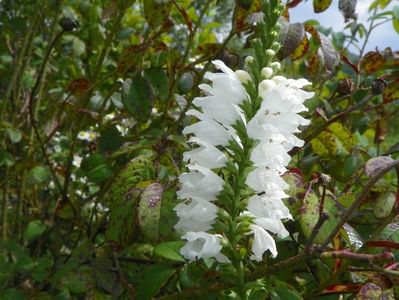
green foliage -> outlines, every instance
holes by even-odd
[[[336,16],[347,23],[344,32],[336,32],[313,21],[292,24],[289,20],[290,9],[306,1],[289,1],[278,28],[253,26],[265,2],[270,25],[280,17],[269,5],[278,5],[276,0],[205,1],[131,0],[103,1],[6,1],[0,1],[0,226],[0,299],[151,299],[169,295],[190,299],[238,299],[236,266],[228,264],[217,265],[213,259],[188,264],[179,252],[184,243],[174,230],[177,178],[183,171],[182,154],[187,148],[187,139],[181,135],[181,129],[192,121],[183,114],[189,109],[194,98],[202,95],[198,88],[206,72],[212,69],[211,60],[221,59],[232,69],[243,68],[246,55],[253,55],[264,64],[268,59],[262,44],[277,51],[282,67],[279,75],[295,78],[304,77],[310,80],[316,96],[305,104],[310,110],[304,116],[312,121],[298,136],[306,142],[302,148],[291,150],[292,164],[283,179],[290,184],[285,201],[294,219],[284,224],[291,235],[277,242],[279,256],[261,264],[250,262],[243,266],[248,299],[336,299],[340,297],[361,299],[398,298],[397,277],[399,269],[398,176],[394,171],[398,157],[399,61],[397,45],[384,49],[372,44],[374,50],[366,53],[364,43],[371,34],[376,34],[380,23],[390,22],[399,33],[399,8],[390,0],[374,0],[369,8],[371,27],[356,20],[356,1],[340,0],[339,5],[342,15]],[[236,140],[229,145],[246,173],[250,168],[249,159]],[[360,254],[381,255],[391,251],[396,261],[359,261]],[[227,183],[219,199],[229,210],[236,186]],[[318,13],[328,10],[333,1],[313,1],[314,11]],[[334,251],[353,255],[345,258],[322,258],[320,254]],[[280,47],[267,38],[275,30],[279,31]],[[256,98],[258,85],[249,83],[247,87],[251,97]],[[245,123],[235,125],[240,136],[245,137]],[[241,107],[247,117],[253,113],[251,104]],[[322,212],[328,217],[314,233]],[[245,258],[250,250],[241,248],[237,255]],[[237,181],[238,188],[245,187],[244,177]],[[233,163],[228,168],[231,174],[238,171]],[[249,236],[241,235],[240,239],[251,242]],[[254,141],[243,141],[250,149]],[[226,224],[214,224],[228,231]]]

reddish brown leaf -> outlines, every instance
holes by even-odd
[[[345,293],[352,293],[360,291],[360,290],[362,286],[361,284],[348,284],[346,285],[332,285],[324,289],[321,293],[324,294]]]
[[[347,64],[358,74],[359,72],[359,70],[356,64],[353,64],[349,59],[349,58],[345,56],[345,55],[341,53],[340,56],[342,61],[343,61]]]
[[[300,2],[301,4],[302,0],[294,0],[290,1],[290,2],[286,4],[286,8],[291,8],[296,7]]]
[[[80,95],[86,92],[90,87],[90,83],[87,79],[81,78],[83,79],[77,79],[70,82],[67,88],[67,90],[73,94],[74,94]]]
[[[380,241],[367,241],[365,244],[366,247],[370,247],[385,248],[395,249],[399,249],[399,243],[394,242],[390,241],[382,240]]]

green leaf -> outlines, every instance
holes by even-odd
[[[29,174],[30,182],[34,184],[37,184],[46,182],[50,180],[51,176],[50,170],[46,167],[42,166],[37,166],[30,170]]]
[[[87,176],[91,181],[96,182],[101,182],[111,177],[113,173],[111,168],[106,164],[103,164],[99,165],[94,168],[87,173]]]
[[[394,193],[388,192],[384,192],[386,193],[383,193],[378,197],[373,209],[374,215],[378,218],[384,218],[390,215],[396,201],[396,196]]]
[[[137,287],[137,299],[144,300],[149,300],[156,296],[160,290],[172,275],[176,272],[176,268],[172,264],[163,262],[150,267],[144,271],[143,278],[139,283]]]
[[[313,0],[313,4],[314,12],[319,13],[324,11],[328,9],[332,2],[332,0]]]
[[[153,96],[150,85],[147,80],[146,80],[140,76],[136,76],[131,80],[126,80],[123,85],[122,102],[125,108],[133,117],[142,122],[146,122],[150,115],[153,104]]]
[[[9,167],[13,165],[14,165],[14,160],[11,154],[4,149],[0,148],[0,166],[4,166]]]
[[[163,68],[158,67],[154,67],[149,69],[144,70],[144,77],[151,85],[154,91],[155,95],[157,95],[160,99],[165,100],[167,99],[169,92],[169,81],[167,76],[166,73]]]
[[[24,239],[30,242],[34,240],[40,236],[46,229],[47,226],[41,221],[39,220],[36,220],[29,222],[26,229],[24,233]]]
[[[1,300],[27,300],[28,298],[20,291],[14,288],[10,288],[12,289],[7,289],[1,292],[0,299]]]
[[[113,126],[108,126],[101,134],[98,142],[99,144],[99,150],[104,153],[111,153],[119,149],[122,145],[123,141],[120,133],[116,127],[117,126],[111,125]]]
[[[97,166],[106,163],[105,157],[101,154],[97,153],[95,153],[84,158],[81,163],[81,169],[86,172],[88,172],[93,169]]]
[[[12,128],[7,128],[6,131],[12,143],[18,143],[22,138],[21,130],[20,132],[19,130]]]
[[[181,256],[179,252],[180,248],[184,245],[184,241],[177,241],[173,242],[167,242],[159,244],[154,247],[154,254],[167,259],[169,260],[185,262],[185,259]]]
[[[399,19],[394,19],[392,20],[392,24],[394,28],[394,29],[398,34],[399,32]]]

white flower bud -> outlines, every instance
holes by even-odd
[[[266,50],[266,54],[268,57],[272,57],[276,54],[274,50],[270,49],[268,49]]]
[[[267,93],[277,84],[272,80],[268,80],[266,79],[259,83],[258,90],[259,95],[263,98],[266,97]]]
[[[271,77],[273,74],[273,69],[269,67],[266,67],[262,69],[261,74],[265,79],[266,77],[266,79]]]
[[[245,58],[245,62],[248,66],[248,64],[252,64],[254,61],[254,57],[250,56],[248,56]]]
[[[270,64],[270,67],[275,71],[273,72],[277,72],[281,67],[281,64],[278,62],[274,62]]]
[[[235,72],[235,73],[240,81],[241,83],[245,83],[249,81],[251,81],[251,77],[249,73],[243,70],[238,70],[236,71]]]
[[[276,85],[287,81],[287,78],[283,76],[274,76],[272,79],[272,80]]]

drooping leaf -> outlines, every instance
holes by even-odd
[[[330,71],[334,70],[338,65],[340,61],[340,56],[338,52],[334,47],[329,39],[323,34],[317,31],[315,27],[308,22],[304,25],[305,31],[309,32],[314,40],[320,47],[318,53],[319,56],[322,56],[323,65]]]
[[[376,157],[371,159],[367,161],[365,168],[365,172],[367,176],[371,176],[373,175],[382,169],[386,167],[395,160],[387,156],[379,156],[381,157]]]
[[[341,12],[345,19],[345,23],[346,22],[350,19],[353,18],[356,8],[357,0],[339,0],[339,11]]]
[[[282,59],[294,52],[296,48],[300,45],[304,37],[304,27],[302,23],[295,23],[291,24],[284,19],[280,19],[281,28],[279,36],[279,41],[281,45],[281,49],[280,50],[279,55]]]
[[[314,12],[319,13],[324,11],[328,9],[332,2],[332,0],[313,0],[313,4]]]

